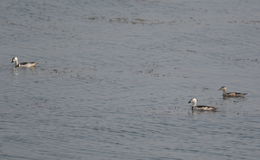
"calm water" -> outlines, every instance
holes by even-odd
[[[1,0],[0,5],[0,152],[0,159],[7,160],[86,160],[164,160],[168,159],[183,160],[204,159],[221,160],[258,160],[260,156],[260,20],[260,0],[222,0],[216,1],[200,0],[196,1],[188,0],[81,0],[53,0],[39,1]],[[200,104],[214,105],[218,107],[219,113],[192,113],[188,101],[193,97],[197,97]],[[247,98],[223,100],[221,94],[217,89],[224,84],[232,91],[248,92]],[[14,69],[10,61],[13,56],[18,56],[21,61],[36,61],[40,63],[36,69]]]

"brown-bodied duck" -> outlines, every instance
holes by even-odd
[[[192,110],[195,111],[193,110],[200,111],[217,111],[217,108],[213,106],[199,105],[197,105],[198,100],[195,98],[193,98],[187,103],[191,103],[192,105]]]
[[[247,95],[247,93],[233,92],[227,92],[227,87],[226,86],[222,86],[222,87],[218,89],[223,91],[223,96],[224,98],[233,97],[245,97],[243,96]]]
[[[18,58],[19,57],[13,57],[11,61],[11,63],[15,63],[15,67],[18,68],[16,67],[20,67],[29,68],[34,67],[39,63],[33,62],[23,62],[19,63]]]

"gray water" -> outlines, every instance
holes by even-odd
[[[195,159],[226,160],[258,160],[260,156],[260,14],[260,0],[220,0],[216,1],[202,0],[75,0],[48,0],[42,1],[0,0],[0,160],[86,160],[191,160]],[[219,108],[217,113],[191,112],[191,107],[187,102],[193,97],[199,98],[199,104],[213,105]],[[222,85],[226,85],[230,91],[248,92],[247,98],[222,100],[222,92],[216,90]],[[21,61],[37,61],[40,65],[34,69],[15,69],[10,62],[13,56],[18,56]]]

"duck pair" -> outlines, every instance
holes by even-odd
[[[18,68],[18,67],[29,68],[34,67],[39,63],[33,62],[23,62],[19,63],[18,58],[19,57],[13,57],[11,61],[11,63],[15,63],[15,67]]]
[[[203,111],[217,111],[217,108],[213,106],[199,105],[197,105],[198,100],[196,98],[193,98],[187,103],[191,103],[192,105],[192,110]],[[223,91],[223,96],[224,100],[226,98],[233,98],[231,97],[236,98],[243,97],[248,93],[232,92],[227,92],[227,87],[223,86],[220,88],[218,89]]]

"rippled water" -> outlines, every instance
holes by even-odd
[[[91,0],[63,1],[55,0],[37,1],[1,0],[0,5],[0,147],[0,159],[10,160],[83,159],[100,160],[133,159],[137,160],[196,159],[211,159],[258,160],[260,156],[260,84],[260,1],[223,0],[215,1],[200,0],[196,1],[170,0]],[[214,105],[218,107],[218,113],[192,113],[188,102],[191,97],[197,97],[200,104]],[[221,94],[217,89],[223,85],[228,86],[229,90],[247,92],[247,98],[223,100]],[[36,61],[40,63],[36,69],[14,69],[10,61],[13,56],[18,56],[21,61]]]

